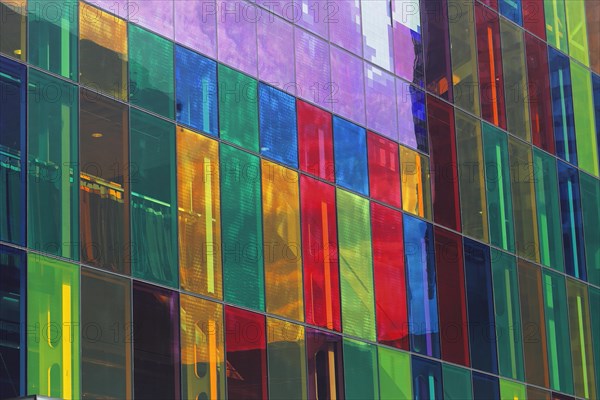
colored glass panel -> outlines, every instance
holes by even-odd
[[[449,18],[447,0],[429,0],[421,2],[423,42],[425,69],[425,75],[426,79],[425,84],[428,91],[449,101],[453,101],[453,79],[451,61],[449,22]]]
[[[551,397],[551,392],[547,391],[531,386],[527,386],[527,399],[530,400],[552,400]]]
[[[366,7],[361,7],[362,38],[363,38],[363,55],[366,60],[389,71],[393,69],[393,47],[392,43],[393,39],[392,25],[392,20],[390,17],[390,4],[386,2],[375,2]]]
[[[383,347],[379,347],[377,353],[378,353],[379,397],[382,400],[408,400],[413,399],[411,365],[411,359],[410,354]]]
[[[593,284],[600,285],[600,181],[584,173],[580,173],[580,181],[582,208],[582,215],[584,230],[585,249],[588,281]]]
[[[395,0],[391,2],[392,15],[394,50],[394,55],[395,73],[400,77],[420,87],[424,85],[423,43],[421,21],[421,17],[419,7],[419,1],[409,0]]]
[[[600,73],[600,40],[594,39],[600,37],[600,3],[591,1],[585,2],[587,22],[586,20],[587,29],[590,63],[589,63],[592,70],[596,73]]]
[[[402,144],[423,152],[428,152],[428,141],[426,115],[426,104],[424,92],[405,82],[400,79],[396,79],[396,98],[398,125],[399,130],[398,141]]]
[[[261,155],[282,163],[290,167],[298,168],[298,157],[296,109],[296,105],[295,98],[273,87],[261,83],[258,88],[259,104],[260,148]]]
[[[528,399],[525,385],[503,379],[500,379],[499,383],[500,387],[500,398],[504,400],[523,400]]]
[[[434,357],[440,357],[437,296],[434,247],[433,229],[431,225],[414,217],[404,215],[403,221],[404,235],[404,246],[407,282],[410,342],[412,351]],[[414,374],[412,379],[416,379]]]
[[[368,160],[370,195],[376,200],[382,201],[395,207],[400,208],[401,201],[399,168],[400,169],[398,145],[390,140],[379,136],[371,132],[367,132],[368,154]]]
[[[345,398],[351,400],[375,399],[379,398],[379,383],[377,363],[377,346],[349,339],[344,339],[343,343],[344,353]]]
[[[573,98],[573,105],[578,164],[581,169],[597,177],[599,176],[600,168],[595,124],[593,116],[594,114],[594,101],[592,88],[591,75],[589,71],[577,63],[571,60],[570,62],[571,78]],[[570,0],[570,4],[579,2]]]
[[[475,399],[500,400],[500,391],[498,378],[477,372],[473,372],[472,376],[473,388],[473,392]]]
[[[263,245],[261,211],[261,180],[260,163],[259,158],[226,145],[220,145],[221,206],[223,278],[224,282],[224,297],[226,301],[259,310],[264,310],[265,306],[264,295],[264,274],[262,253]]]
[[[321,331],[307,328],[306,333],[307,360],[309,389],[308,394],[309,400],[325,398],[333,399],[337,398],[340,399],[344,398],[344,379],[342,349],[342,337]]]
[[[302,230],[302,257],[304,265],[304,291],[305,313],[306,323],[337,331],[341,331],[340,298],[339,273],[337,243],[335,190],[333,186],[302,175],[300,179]]]
[[[471,371],[467,369],[448,364],[443,364],[442,366],[444,399],[453,400],[474,400],[473,394]]]
[[[79,79],[82,84],[94,90],[122,100],[128,100],[128,50],[127,27],[126,21],[118,18],[102,10],[81,2],[79,9]]]
[[[544,14],[544,0],[521,0],[523,20],[523,27],[528,31],[534,34],[538,37],[544,40],[546,39],[546,28]]]
[[[332,104],[336,101],[332,94],[336,84],[331,81],[331,75],[329,43],[322,39],[296,27],[294,31],[295,39],[295,75],[296,95],[301,98],[309,101],[330,111]]]
[[[211,60],[180,46],[175,46],[176,112],[176,119],[178,123],[214,136],[218,135],[217,84],[217,64]]]
[[[582,0],[569,0],[565,2],[566,19],[568,35],[568,43],[569,55],[587,66],[591,65],[590,64],[588,42],[588,36],[586,18],[586,9],[585,5],[586,1]]]
[[[513,22],[518,25],[523,25],[523,17],[522,13],[521,4],[522,0],[498,0],[498,7],[500,14],[509,19]]]
[[[305,172],[316,176],[322,179],[334,182],[335,177],[333,151],[332,124],[332,118],[331,114],[312,105],[297,99],[298,147],[299,147],[300,169]]]
[[[258,78],[263,81],[280,89],[291,94],[295,94],[296,87],[294,83],[294,68],[290,68],[294,63],[294,53],[288,50],[288,46],[293,42],[293,38],[294,32],[292,24],[280,18],[269,15],[269,18],[260,18],[257,22],[258,58]]]
[[[336,17],[329,19],[329,37],[331,42],[355,54],[362,55],[362,43],[361,14],[360,3],[348,2],[336,2]]]
[[[129,20],[139,25],[170,39],[173,39],[173,6],[167,2],[159,0],[145,0],[144,2],[128,4],[129,12]]]
[[[28,124],[29,128],[28,149],[28,198],[27,217],[29,222],[27,231],[29,247],[49,253],[76,260],[80,258],[77,243],[79,239],[79,208],[77,179],[78,171],[78,93],[75,86],[32,69],[29,74]]]
[[[415,356],[412,356],[413,396],[417,399],[440,400],[444,398],[442,384],[442,372],[441,363]]]
[[[27,259],[27,326],[35,328],[27,333],[27,393],[66,399],[81,399],[80,386],[80,277],[79,266],[30,253]]]
[[[217,34],[218,60],[222,62],[254,77],[257,75],[257,58],[256,21],[260,18],[260,14],[253,4],[245,3],[240,3],[229,0],[217,0],[212,12],[217,13]]]
[[[195,1],[180,1],[174,2],[174,19],[175,31],[174,36],[176,41],[209,57],[215,58],[217,34],[216,29],[216,20],[217,16],[215,0],[199,0]]]
[[[223,305],[187,295],[180,295],[181,376],[181,393],[183,399],[216,399],[225,397],[226,369],[224,356]]]
[[[375,303],[374,296],[370,221],[368,200],[337,188],[337,210],[341,289],[341,301],[343,328],[345,333],[373,341],[375,341]]]
[[[430,177],[429,158],[410,149],[400,146],[401,178],[402,207],[404,211],[414,214],[429,220],[433,219],[432,218],[431,188]]]
[[[597,387],[598,392],[598,385],[600,381],[600,369],[598,369],[598,365],[600,365],[600,289],[591,286],[588,287],[589,293],[590,311],[592,335],[594,354],[595,376],[595,380]]]
[[[257,81],[221,64],[218,65],[219,99],[219,119],[220,137],[225,140],[252,151],[258,152],[259,148],[258,108],[257,93]]]
[[[292,324],[292,323],[271,318],[267,318],[267,341],[269,384],[269,398],[274,399],[307,399],[305,328],[303,326]]]
[[[568,51],[567,36],[567,23],[565,11],[565,0],[544,0],[544,12],[546,24],[546,34],[547,42],[552,46],[566,53]]]
[[[131,285],[129,280],[89,269],[82,269],[81,276],[81,321],[82,325],[81,340],[81,385],[82,397],[103,398],[131,398],[132,380],[131,335],[132,331],[131,318]]]
[[[552,97],[554,128],[556,155],[561,158],[573,164],[577,164],[575,127],[571,79],[568,57],[549,47],[548,51],[550,71],[550,81]]]
[[[26,51],[27,41],[26,37],[27,27],[27,19],[28,9],[27,0],[0,0],[0,15],[2,15],[2,23],[0,26],[0,52],[24,61],[26,58]]]
[[[184,128],[178,127],[176,135],[177,147],[177,169],[179,264],[180,284],[182,289],[204,295],[222,299],[222,287],[221,230],[220,195],[220,184],[218,142]]]
[[[367,148],[367,138],[365,129],[340,118],[334,115],[333,120],[333,133],[335,156],[335,169],[336,183],[341,186],[364,195],[369,195]]]
[[[368,127],[393,140],[398,140],[398,133],[396,104],[394,100],[395,94],[395,83],[393,75],[385,71],[364,62],[365,96],[365,100],[367,124]],[[354,107],[358,108],[358,104],[354,104]]]
[[[332,95],[332,110],[337,114],[353,121],[364,125],[366,121],[365,92],[365,86],[364,81],[365,69],[361,59],[345,51],[332,46],[330,47],[331,67]],[[367,101],[374,101],[375,103],[371,110],[382,103],[373,98],[374,89],[370,88],[370,92]],[[388,117],[390,109],[388,103],[386,110]],[[371,117],[370,121],[377,120],[377,117]],[[373,82],[370,79],[369,83],[371,87]]]

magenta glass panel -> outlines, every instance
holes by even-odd
[[[392,40],[391,11],[388,1],[363,1],[361,10],[362,20],[364,58],[369,61],[389,71],[393,70]]]
[[[291,94],[295,94],[294,75],[294,70],[292,67],[294,63],[294,55],[290,50],[290,46],[293,42],[293,26],[285,20],[275,16],[263,14],[257,24],[258,50],[258,78],[277,88],[281,89]]]
[[[217,0],[217,18],[218,60],[229,66],[240,70],[254,77],[257,77],[257,60],[256,21],[261,17],[261,12],[252,4],[237,0]]]
[[[127,19],[128,13],[128,4],[127,0],[92,0],[85,2],[92,6],[99,8],[116,15],[123,19]],[[81,9],[84,16],[85,16],[86,11],[91,13],[98,12],[91,7],[87,7],[86,8],[87,4],[81,2],[80,7],[86,7]],[[132,7],[132,15],[135,11],[136,7]],[[93,14],[89,14],[89,18],[93,18]]]
[[[330,6],[329,21],[329,33],[330,41],[351,52],[358,55],[362,55],[362,40],[361,21],[360,2],[357,0],[334,0],[329,2]],[[335,14],[331,15],[333,9]]]
[[[319,38],[300,29],[296,28],[295,33],[296,76],[296,94],[300,97],[312,102],[331,111],[332,98],[329,56],[329,46],[327,42]]]
[[[424,92],[396,77],[396,100],[398,124],[398,140],[401,144],[428,153],[428,147],[425,96]]]
[[[200,0],[188,1],[174,1],[175,23],[175,40],[182,44],[198,51],[203,54],[213,58],[216,58],[216,0]]]
[[[332,102],[333,112],[360,124],[365,125],[365,107],[364,90],[363,67],[361,59],[349,53],[332,46],[330,51],[331,57]]]
[[[420,86],[424,86],[424,72],[419,4],[419,0],[393,0],[392,7],[394,51],[394,68],[396,75],[401,77]]]
[[[170,39],[174,38],[173,23],[173,4],[171,1],[157,0],[134,0],[129,2],[129,21],[146,28]]]
[[[336,17],[335,5],[330,4],[330,0],[294,0],[294,12],[298,14],[294,16],[296,24],[326,39],[328,39],[328,22],[331,20],[335,21]]]
[[[366,63],[365,64],[365,87],[366,99],[367,127],[387,137],[397,141],[398,137],[396,116],[395,91],[395,82],[393,76],[385,71]]]

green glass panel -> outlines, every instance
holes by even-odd
[[[443,383],[444,399],[449,400],[473,400],[472,384],[471,379],[471,374],[470,370],[463,368],[447,364],[443,364],[442,370],[443,378]]]
[[[27,0],[0,0],[0,52],[24,61],[26,57],[26,43],[27,21]]]
[[[502,48],[502,57],[505,98],[506,115],[507,119],[507,131],[526,141],[531,141],[530,123],[526,65],[525,54],[525,43],[522,29],[502,17],[500,20],[500,28]]]
[[[500,396],[501,400],[527,400],[527,389],[525,385],[503,379],[500,379]]]
[[[534,177],[532,147],[510,136],[509,143],[509,150],[512,200],[514,216],[514,226],[516,250],[518,256],[537,262],[539,262],[539,246],[535,198]]]
[[[556,165],[556,159],[550,155],[540,150],[534,148],[534,176],[536,197],[537,221],[540,246],[540,260],[542,264],[560,271],[564,271],[564,263],[562,237],[562,229],[560,215],[560,205],[558,193],[558,187]]]
[[[513,217],[511,195],[511,189],[507,135],[503,132],[495,127],[484,122],[482,126],[486,182],[488,215],[489,221],[490,243],[493,245],[511,252],[515,251]]]
[[[600,289],[592,287],[589,287],[590,312],[592,321],[592,333],[594,353],[595,377],[596,383],[600,382],[600,361]],[[600,396],[600,389],[597,389],[596,397]]]
[[[456,110],[455,114],[456,122],[457,148],[462,226],[464,234],[485,242],[489,242],[488,229],[488,222],[486,200],[485,175],[485,166],[483,158],[481,125],[479,121],[465,113]]]
[[[269,394],[269,399],[285,399],[290,400],[307,398],[307,378],[305,340],[305,329],[301,326],[277,319],[267,318],[267,339]]]
[[[369,201],[338,188],[337,193],[337,205],[338,237],[341,281],[342,325],[345,333],[353,335],[370,340],[375,341],[374,297],[370,222]]]
[[[173,43],[146,30],[130,24],[129,29],[129,87],[131,103],[168,118],[174,119],[174,47]]]
[[[590,0],[565,0],[568,36],[569,50],[569,54],[583,64],[589,67],[589,54],[586,17],[585,2]],[[593,40],[598,40],[598,38],[593,38]]]
[[[79,297],[80,291],[79,266],[34,254],[28,254],[27,288],[27,319],[28,323],[27,340],[27,393],[63,399],[80,399],[80,345]]]
[[[224,291],[225,301],[258,310],[264,311],[265,307],[264,286],[264,269],[262,256],[263,248],[261,200],[261,178],[260,161],[257,157],[227,145],[221,145],[220,150],[222,248]]]
[[[596,131],[594,120],[594,102],[591,78],[591,72],[575,62],[571,61],[571,77],[573,97],[573,103],[576,134],[577,158],[579,167],[583,170],[597,177],[599,176],[598,148],[597,144]]]
[[[178,287],[177,228],[177,209],[175,143],[175,125],[135,109],[131,109],[130,136],[131,224],[131,264],[133,276],[173,287]]]
[[[544,303],[549,372],[550,374],[550,384],[552,389],[566,393],[573,393],[573,382],[571,358],[570,346],[569,325],[565,280],[564,276],[552,271],[543,270],[543,281]]]
[[[593,284],[600,286],[600,180],[594,178],[584,173],[580,173],[580,184],[584,231],[587,272],[588,281]]]
[[[524,380],[523,353],[521,339],[522,335],[521,318],[519,304],[519,291],[516,261],[514,256],[492,248],[491,253],[492,258],[493,290],[495,310],[496,335],[497,339],[498,353],[499,375],[518,380]]]
[[[219,92],[219,117],[220,134],[221,138],[244,148],[255,152],[259,152],[258,106],[257,97],[257,81],[252,78],[223,65],[219,63],[218,70]]]
[[[411,363],[410,355],[407,353],[379,346],[378,351],[380,400],[411,400],[413,397],[412,386]]]
[[[379,395],[377,361],[377,346],[349,339],[344,339],[343,346],[344,379],[345,389],[345,398],[349,400],[379,399]]]
[[[568,52],[565,7],[565,0],[544,0],[544,12],[546,24],[546,38],[548,43],[554,47],[563,51],[564,52]]]
[[[75,86],[59,79],[30,68],[29,73],[28,130],[28,230],[28,247],[63,257],[77,260],[80,256],[77,242],[79,237],[78,164],[78,92]]]
[[[72,80],[78,81],[77,62],[78,40],[78,3],[72,0],[49,1],[45,0],[28,0],[29,18],[29,62],[39,67]]]

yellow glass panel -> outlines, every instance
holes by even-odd
[[[307,387],[305,345],[305,330],[303,326],[272,318],[267,318],[268,363],[269,367],[269,394],[271,399],[307,399]]]
[[[181,337],[181,360],[182,366],[181,370],[182,398],[187,399],[206,399],[217,400],[225,397],[225,380],[226,369],[224,359],[223,321],[223,305],[211,301],[181,294],[180,299]]]
[[[431,190],[430,181],[429,158],[413,150],[400,146],[401,179],[402,187],[402,206],[403,210],[430,220],[432,219]]]
[[[262,165],[263,225],[264,231],[264,260],[266,289],[266,302],[267,312],[290,318],[299,321],[303,321],[302,265],[301,254],[298,174],[291,170],[273,163],[263,160]]]
[[[177,127],[177,154],[179,255],[180,259],[180,283],[182,288],[189,291],[221,299],[222,295],[222,283],[220,201],[219,188],[220,184],[218,146],[216,141],[186,129]]]

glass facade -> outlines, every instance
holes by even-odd
[[[594,0],[89,0],[0,0],[0,400],[32,395],[66,399],[413,399],[592,400],[600,398],[600,8]]]

